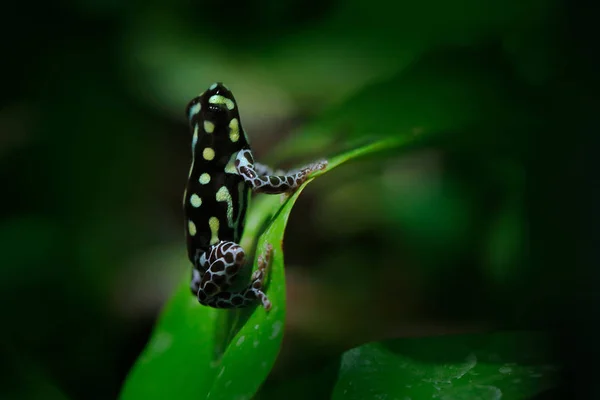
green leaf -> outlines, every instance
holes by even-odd
[[[332,399],[410,399],[414,400],[435,398],[448,400],[457,399],[527,399],[556,385],[558,368],[548,359],[549,339],[542,334],[526,332],[493,333],[492,334],[444,336],[432,338],[402,339],[367,344],[346,352],[343,357],[339,378]]]
[[[148,345],[130,373],[121,395],[121,399],[159,399],[170,397],[181,399],[228,399],[249,398],[255,394],[270,371],[277,357],[282,340],[285,320],[285,281],[282,242],[286,225],[292,209],[301,192],[312,179],[352,159],[398,149],[412,140],[410,136],[377,142],[357,148],[329,159],[327,170],[317,172],[292,195],[263,196],[251,208],[242,244],[245,249],[252,249],[252,238],[256,237],[267,221],[268,225],[258,240],[256,247],[260,253],[268,243],[273,246],[273,251],[267,293],[273,305],[268,313],[261,306],[238,310],[217,310],[201,306],[189,291],[189,278],[188,274],[165,308]]]
[[[131,372],[121,394],[121,399],[158,399],[170,396],[181,399],[203,398],[202,394],[212,382],[213,368],[210,368],[210,361],[213,357],[213,349],[215,345],[215,323],[217,319],[217,310],[206,307],[200,307],[189,291],[189,283],[183,282],[164,309],[150,341]]]

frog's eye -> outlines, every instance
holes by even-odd
[[[197,125],[204,126],[206,133],[221,132],[229,132],[232,121],[236,123],[239,121],[238,113],[235,100],[230,90],[221,83],[214,83],[204,92],[189,103],[186,111],[191,126]]]
[[[235,100],[232,94],[221,82],[212,84],[210,87],[203,95],[207,100],[207,105],[209,109],[216,112],[223,111],[230,112],[234,111],[236,107]]]

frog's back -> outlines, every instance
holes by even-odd
[[[238,243],[243,232],[245,216],[251,189],[235,169],[235,158],[240,150],[249,149],[249,144],[241,126],[237,104],[231,92],[223,84],[217,83],[212,85],[208,90],[191,101],[186,109],[192,135],[192,162],[183,202],[184,211],[186,216],[186,233],[189,259],[193,264],[212,245],[222,241],[232,241]]]

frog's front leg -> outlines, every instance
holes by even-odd
[[[268,311],[272,306],[266,295],[262,290],[265,273],[268,263],[263,258],[259,258],[259,268],[252,276],[251,283],[244,289],[238,292],[227,291],[245,261],[245,254],[242,247],[233,242],[223,241],[214,245],[198,259],[200,270],[206,269],[200,280],[197,293],[198,301],[204,305],[216,308],[235,308],[247,306],[258,299]],[[269,250],[265,256],[268,260],[270,254]]]
[[[261,176],[280,175],[286,175],[290,173],[280,169],[274,169],[268,166],[258,162],[254,162],[254,171],[255,171],[257,175]]]
[[[245,149],[239,152],[235,161],[235,166],[237,171],[252,188],[256,192],[275,194],[282,193],[295,190],[298,187],[307,179],[309,174],[315,171],[324,169],[327,165],[327,161],[321,161],[314,163],[295,171],[279,175],[265,175],[271,172],[271,169],[261,164],[255,164],[250,150]]]
[[[292,170],[275,169],[270,167],[267,165],[258,162],[254,162],[254,169],[258,176],[284,175],[291,175],[295,174],[304,169],[310,168],[312,170],[324,169],[327,165],[327,160],[321,160],[323,161],[316,162],[303,167]]]

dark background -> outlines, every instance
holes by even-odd
[[[513,107],[474,124],[460,125],[460,140],[443,140],[400,160],[386,175],[375,163],[358,163],[308,190],[292,216],[286,242],[290,306],[284,351],[277,372],[284,375],[295,369],[365,341],[389,337],[480,331],[498,328],[547,328],[556,333],[556,353],[568,368],[564,390],[586,395],[597,379],[598,261],[597,167],[598,121],[597,5],[582,1],[423,2],[416,5],[328,1],[138,2],[83,1],[4,4],[1,11],[0,170],[2,202],[0,228],[0,346],[1,398],[113,399],[147,339],[160,308],[186,270],[180,203],[189,160],[189,136],[183,113],[187,101],[219,79],[234,91],[258,157],[276,157],[271,149],[295,135],[297,128],[342,103],[368,85],[406,72],[406,82],[443,82],[446,76],[496,77]],[[522,103],[525,125],[504,124]],[[309,147],[326,156],[330,150],[309,135]],[[417,87],[410,95],[426,105],[430,93]],[[419,113],[407,102],[397,109],[398,116]],[[366,268],[373,272],[367,284],[355,278]],[[444,100],[431,98],[431,107],[443,107]],[[343,116],[332,135],[344,129]],[[448,90],[463,93],[460,82]],[[385,175],[389,191],[377,179]]]

